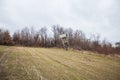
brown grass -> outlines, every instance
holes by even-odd
[[[0,49],[2,53],[0,53],[1,54],[3,54],[0,57],[0,74],[4,74],[0,76],[0,80],[120,80],[120,58],[118,57],[113,57],[105,56],[100,54],[96,54],[91,52],[85,51],[78,52],[70,50],[68,51],[62,50],[64,49],[45,48],[38,48],[20,47],[8,47],[1,46],[0,48],[2,48],[4,47],[4,51],[1,50],[3,49]]]

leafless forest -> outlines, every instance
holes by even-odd
[[[10,34],[9,30],[5,30],[1,28],[0,31],[0,45],[18,46],[22,46],[39,47],[55,47],[62,48],[62,44],[60,39],[59,36],[61,34],[66,33],[68,37],[69,44],[69,48],[75,49],[78,50],[83,50],[94,51],[99,53],[108,54],[120,54],[120,42],[116,42],[116,46],[114,48],[111,43],[106,40],[101,41],[100,38],[100,37],[98,34],[97,36],[93,34],[90,38],[87,38],[84,32],[80,30],[75,30],[75,31],[71,28],[64,28],[58,25],[53,25],[51,30],[53,34],[52,37],[48,35],[48,29],[45,27],[40,28],[39,30],[35,30],[33,27],[29,28],[26,27],[21,30],[19,30],[15,31],[13,35],[10,35]]]

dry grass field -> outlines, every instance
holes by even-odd
[[[66,51],[62,49],[52,48],[39,48],[21,47],[16,47],[0,46],[0,80],[120,80],[120,58],[118,57],[113,56],[113,57],[100,54],[96,54],[91,52],[85,51],[74,51],[72,50]]]

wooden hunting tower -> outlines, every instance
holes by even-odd
[[[61,33],[60,38],[62,41],[63,46],[67,51],[69,46],[67,34],[62,34]]]

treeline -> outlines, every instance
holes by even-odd
[[[48,34],[48,29],[45,27],[43,27],[38,30],[34,30],[33,26],[32,28],[28,28],[26,27],[21,30],[15,31],[13,35],[11,36],[9,31],[7,30],[0,29],[0,45],[9,45],[22,46],[26,46],[43,47],[56,47],[60,48],[64,47],[62,45],[61,39],[60,41],[59,35],[64,33],[67,34],[68,37],[69,47],[74,49],[81,50],[86,50],[93,51],[106,54],[112,54],[116,53],[120,54],[120,42],[116,43],[116,47],[113,47],[111,43],[105,40],[101,41],[100,42],[100,37],[98,34],[97,36],[93,35],[92,34],[91,38],[87,38],[85,34],[85,33],[80,30],[76,30],[74,31],[73,29],[69,28],[64,28],[58,25],[53,25],[51,28],[51,33],[49,32]]]

